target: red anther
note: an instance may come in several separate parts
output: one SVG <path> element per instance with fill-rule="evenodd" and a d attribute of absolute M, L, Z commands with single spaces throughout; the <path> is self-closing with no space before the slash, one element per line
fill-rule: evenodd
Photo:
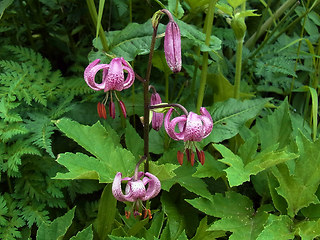
<path fill-rule="evenodd" d="M 143 211 L 143 218 L 145 219 L 147 217 L 148 211 L 149 210 L 145 209 Z"/>
<path fill-rule="evenodd" d="M 205 156 L 204 151 L 201 151 L 200 154 L 201 158 L 200 156 L 200 160 L 199 160 L 202 165 L 204 165 L 205 161 Z"/>
<path fill-rule="evenodd" d="M 190 149 L 187 148 L 186 151 L 187 160 L 190 161 Z"/>
<path fill-rule="evenodd" d="M 126 112 L 126 108 L 124 103 L 122 103 L 124 102 L 120 100 L 119 102 L 121 110 L 123 114 L 123 115 L 125 119 L 127 115 Z"/>
<path fill-rule="evenodd" d="M 196 152 L 199 162 L 201 162 L 201 153 L 196 147 Z"/>
<path fill-rule="evenodd" d="M 146 210 L 148 211 L 149 219 L 153 219 L 152 218 L 151 210 L 150 209 Z"/>
<path fill-rule="evenodd" d="M 125 211 L 125 216 L 128 220 L 130 218 L 131 212 L 129 211 Z"/>
<path fill-rule="evenodd" d="M 194 152 L 191 152 L 191 156 L 190 161 L 192 166 L 194 166 L 194 160 L 195 156 Z"/>
<path fill-rule="evenodd" d="M 106 114 L 106 110 L 104 105 L 102 103 L 98 102 L 97 107 L 98 114 L 100 118 L 104 118 L 105 119 L 107 118 Z"/>
<path fill-rule="evenodd" d="M 141 213 L 136 210 L 134 212 L 134 217 L 139 216 L 141 216 L 143 214 Z"/>
<path fill-rule="evenodd" d="M 114 120 L 115 116 L 115 106 L 114 102 L 110 101 L 109 104 L 109 111 L 110 115 Z"/>
<path fill-rule="evenodd" d="M 184 154 L 180 151 L 178 151 L 177 154 L 177 158 L 180 165 L 184 164 L 183 163 L 183 156 Z"/>

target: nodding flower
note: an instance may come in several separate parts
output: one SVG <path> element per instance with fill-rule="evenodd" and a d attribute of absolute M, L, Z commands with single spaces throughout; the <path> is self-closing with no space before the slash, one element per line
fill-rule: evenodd
<path fill-rule="evenodd" d="M 152 112 L 152 128 L 157 131 L 162 127 L 164 115 L 163 113 Z M 162 102 L 160 95 L 156 92 L 153 92 L 151 95 L 150 103 L 151 107 L 152 105 L 161 104 Z"/>
<path fill-rule="evenodd" d="M 180 72 L 181 70 L 182 65 L 181 54 L 181 39 L 180 30 L 177 23 L 173 20 L 172 14 L 167 10 L 163 8 L 162 12 L 167 14 L 168 18 L 169 18 L 169 22 L 166 27 L 165 35 L 164 40 L 164 47 L 165 57 L 168 65 L 171 70 L 175 73 Z"/>
<path fill-rule="evenodd" d="M 175 118 L 171 120 L 171 116 L 174 109 L 172 108 L 168 111 L 165 117 L 164 123 L 165 129 L 168 134 L 172 139 L 177 140 L 183 140 L 185 143 L 185 150 L 187 157 L 188 161 L 190 161 L 192 166 L 194 165 L 194 156 L 193 147 L 195 148 L 199 162 L 203 165 L 205 161 L 205 156 L 203 150 L 199 150 L 195 143 L 207 137 L 211 133 L 213 126 L 213 121 L 211 116 L 209 112 L 203 107 L 199 109 L 201 115 L 191 112 L 188 113 L 188 115 L 182 115 Z M 178 150 L 177 157 L 178 161 L 182 166 L 183 160 L 183 153 Z M 178 123 L 179 132 L 175 132 L 175 128 Z"/>
<path fill-rule="evenodd" d="M 126 118 L 126 109 L 124 103 L 117 97 L 116 91 L 121 91 L 130 87 L 133 83 L 135 79 L 135 74 L 133 70 L 129 64 L 122 58 L 115 58 L 111 60 L 110 64 L 99 64 L 101 59 L 97 59 L 88 65 L 84 72 L 84 78 L 89 87 L 96 91 L 103 90 L 106 92 L 106 96 L 102 103 L 99 102 L 97 107 L 99 116 L 106 119 L 106 114 L 105 105 L 107 104 L 109 93 L 110 91 L 110 96 L 111 100 L 109 103 L 109 112 L 111 117 L 115 119 L 115 105 L 113 99 L 112 92 L 115 96 L 118 101 L 119 101 L 122 113 Z M 103 70 L 102 75 L 102 82 L 100 83 L 95 82 L 95 77 L 99 70 Z M 127 74 L 126 79 L 124 75 L 125 71 Z"/>
<path fill-rule="evenodd" d="M 115 198 L 119 201 L 126 201 L 133 202 L 133 210 L 134 216 L 142 215 L 140 212 L 140 206 L 144 207 L 145 214 L 143 215 L 149 214 L 149 218 L 152 218 L 150 209 L 146 209 L 142 203 L 142 201 L 146 201 L 155 197 L 158 195 L 161 189 L 161 184 L 158 178 L 152 174 L 147 172 L 146 173 L 142 172 L 138 172 L 136 178 L 135 176 L 122 178 L 122 173 L 118 172 L 115 177 L 112 186 L 112 192 Z M 121 183 L 124 181 L 128 181 L 125 188 L 125 195 L 122 190 Z M 130 212 L 126 212 L 126 217 L 129 218 L 130 216 Z M 142 176 L 144 178 L 141 180 Z"/>

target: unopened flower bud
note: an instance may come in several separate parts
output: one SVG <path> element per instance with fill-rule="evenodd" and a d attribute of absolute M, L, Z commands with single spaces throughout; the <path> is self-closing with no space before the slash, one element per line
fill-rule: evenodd
<path fill-rule="evenodd" d="M 164 42 L 164 47 L 165 57 L 168 65 L 171 70 L 175 73 L 180 72 L 181 70 L 182 63 L 181 56 L 181 39 L 180 30 L 177 24 L 177 23 L 172 20 L 167 25 L 165 33 Z"/>
<path fill-rule="evenodd" d="M 157 131 L 162 127 L 164 115 L 165 114 L 161 113 L 153 112 L 152 117 L 152 128 Z M 162 103 L 160 96 L 157 92 L 153 92 L 151 96 L 150 103 L 151 106 L 154 105 Z"/>

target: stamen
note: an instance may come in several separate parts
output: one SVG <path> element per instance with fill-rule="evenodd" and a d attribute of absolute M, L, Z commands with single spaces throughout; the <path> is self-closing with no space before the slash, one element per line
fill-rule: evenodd
<path fill-rule="evenodd" d="M 191 152 L 191 156 L 190 161 L 192 166 L 194 166 L 194 158 L 195 156 L 194 152 Z"/>
<path fill-rule="evenodd" d="M 131 212 L 129 211 L 125 211 L 125 216 L 128 220 L 130 218 Z"/>
<path fill-rule="evenodd" d="M 180 151 L 178 151 L 177 154 L 177 158 L 180 165 L 184 164 L 183 163 L 183 156 L 184 154 Z"/>

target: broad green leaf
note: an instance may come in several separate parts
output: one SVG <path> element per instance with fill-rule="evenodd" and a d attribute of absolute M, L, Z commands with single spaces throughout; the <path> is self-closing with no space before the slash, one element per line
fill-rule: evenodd
<path fill-rule="evenodd" d="M 191 200 L 185 200 L 193 206 L 203 212 L 209 215 L 221 218 L 221 219 L 214 222 L 208 229 L 208 231 L 229 231 L 233 233 L 229 239 L 234 240 L 247 240 L 256 239 L 259 233 L 263 230 L 263 226 L 268 217 L 268 213 L 262 209 L 255 212 L 253 208 L 252 203 L 250 199 L 238 193 L 234 192 L 226 192 L 225 197 L 221 194 L 216 194 L 210 199 L 199 198 Z"/>
<path fill-rule="evenodd" d="M 282 164 L 272 169 L 272 173 L 277 179 L 280 185 L 277 189 L 278 194 L 285 198 L 287 202 L 288 206 L 288 215 L 292 217 L 296 215 L 300 209 L 308 206 L 312 203 L 316 204 L 320 202 L 315 194 L 317 190 L 320 183 L 320 142 L 319 138 L 316 142 L 309 141 L 304 135 L 300 134 L 297 138 L 297 143 L 300 157 L 296 160 L 294 173 L 292 175 L 290 172 L 287 165 Z"/>
<path fill-rule="evenodd" d="M 261 149 L 263 150 L 276 144 L 280 144 L 279 145 L 278 149 L 281 149 L 288 145 L 288 141 L 291 137 L 292 129 L 292 125 L 289 112 L 289 105 L 286 99 L 273 113 L 261 119 L 257 119 L 256 125 L 255 127 L 259 133 L 261 144 Z"/>
<path fill-rule="evenodd" d="M 56 218 L 53 222 L 49 224 L 44 224 L 46 223 L 41 224 L 37 232 L 37 240 L 62 240 L 65 234 L 72 223 L 72 220 L 74 216 L 75 208 L 74 208 L 69 211 L 63 216 Z"/>
<path fill-rule="evenodd" d="M 291 231 L 293 224 L 292 220 L 287 216 L 285 215 L 276 216 L 274 215 L 270 215 L 268 219 L 265 227 L 263 230 L 256 239 L 259 240 L 284 240 L 293 239 L 295 234 Z"/>
<path fill-rule="evenodd" d="M 164 164 L 160 164 L 158 165 L 157 163 L 150 161 L 149 164 L 149 171 L 156 176 L 162 183 L 162 181 L 171 179 L 177 175 L 173 171 L 179 167 L 179 165 L 171 164 L 168 163 Z"/>
<path fill-rule="evenodd" d="M 69 239 L 72 240 L 92 240 L 93 238 L 93 234 L 92 227 L 90 224 L 90 226 L 81 231 L 77 233 L 77 235 L 72 237 L 72 238 Z"/>
<path fill-rule="evenodd" d="M 69 137 L 76 141 L 80 145 L 95 156 L 97 158 L 90 157 L 84 154 L 80 153 L 75 154 L 71 153 L 60 154 L 57 160 L 60 164 L 65 165 L 69 172 L 67 173 L 58 173 L 56 178 L 63 179 L 99 179 L 100 182 L 108 183 L 112 182 L 114 177 L 117 172 L 122 172 L 124 176 L 129 176 L 132 174 L 136 161 L 132 153 L 122 147 L 119 142 L 119 138 L 116 134 L 110 127 L 104 128 L 99 122 L 91 126 L 82 125 L 71 120 L 66 119 L 57 120 L 56 122 L 57 127 Z"/>
<path fill-rule="evenodd" d="M 112 192 L 112 184 L 107 184 L 102 193 L 101 197 L 99 201 L 98 213 L 94 225 L 95 230 L 100 239 L 106 239 L 109 233 L 110 234 L 111 233 L 114 221 L 115 221 L 115 215 L 117 210 L 116 205 L 117 205 L 117 201 L 113 195 Z"/>
<path fill-rule="evenodd" d="M 188 39 L 191 46 L 199 46 L 201 51 L 206 52 L 216 51 L 221 49 L 221 40 L 216 37 L 213 35 L 211 35 L 209 46 L 205 45 L 205 40 L 206 36 L 205 35 L 202 31 L 197 29 L 195 26 L 191 25 L 177 19 L 177 23 L 179 27 L 181 34 L 181 36 Z"/>
<path fill-rule="evenodd" d="M 212 178 L 217 179 L 220 177 L 225 175 L 225 172 L 223 171 L 226 167 L 224 164 L 218 161 L 212 157 L 212 155 L 206 152 L 205 153 L 205 164 L 203 165 L 199 164 L 197 167 L 197 171 L 192 175 L 194 177 L 201 178 L 210 177 L 214 177 Z"/>
<path fill-rule="evenodd" d="M 230 16 L 234 15 L 233 14 L 233 11 L 232 6 L 231 8 L 228 4 L 222 3 L 217 3 L 216 5 L 217 9 L 218 9 L 224 13 Z"/>
<path fill-rule="evenodd" d="M 320 219 L 313 221 L 306 220 L 299 223 L 296 227 L 296 234 L 300 236 L 302 240 L 311 240 L 315 239 L 320 236 Z"/>
<path fill-rule="evenodd" d="M 206 198 L 210 198 L 212 194 L 208 191 L 207 186 L 204 181 L 199 178 L 196 178 L 192 176 L 196 169 L 190 165 L 182 165 L 182 166 L 178 168 L 173 172 L 177 175 L 176 176 L 170 179 L 165 180 L 161 182 L 162 186 L 162 189 L 169 191 L 172 186 L 176 183 L 180 184 L 181 186 L 185 188 L 189 191 Z"/>
<path fill-rule="evenodd" d="M 198 226 L 196 234 L 192 239 L 193 240 L 212 240 L 220 237 L 224 237 L 225 236 L 225 232 L 223 231 L 207 231 L 209 227 L 207 224 L 207 216 L 205 216 L 200 222 L 199 226 Z"/>
<path fill-rule="evenodd" d="M 135 23 L 131 23 L 121 30 L 115 31 L 110 31 L 105 34 L 109 43 L 109 50 L 108 54 L 113 56 L 122 57 L 127 61 L 132 61 L 138 55 L 144 55 L 149 53 L 150 47 L 153 31 L 151 20 L 149 20 L 142 24 Z M 97 58 L 97 54 L 101 55 L 103 57 L 104 56 L 103 60 L 107 60 L 102 47 L 101 42 L 94 39 L 94 46 L 99 49 L 98 53 L 94 53 L 92 51 L 91 58 Z M 162 34 L 165 30 L 165 26 L 160 23 L 157 34 Z M 155 48 L 159 47 L 160 41 L 158 39 Z"/>
<path fill-rule="evenodd" d="M 125 140 L 127 148 L 128 148 L 137 159 L 140 159 L 141 155 L 142 157 L 144 153 L 143 146 L 144 148 L 144 143 L 143 141 L 136 131 L 128 121 L 127 122 L 125 130 Z"/>
<path fill-rule="evenodd" d="M 151 129 L 149 133 L 149 151 L 153 153 L 158 154 L 164 153 L 164 149 L 165 139 L 163 135 L 167 133 L 160 129 L 159 131 L 155 131 L 154 129 Z"/>
<path fill-rule="evenodd" d="M 165 57 L 164 51 L 155 51 L 153 56 L 152 61 L 153 66 L 164 72 L 164 73 L 169 75 L 173 73 L 172 72 L 167 63 Z"/>
<path fill-rule="evenodd" d="M 240 101 L 235 99 L 230 99 L 224 102 L 219 102 L 215 104 L 212 108 L 208 110 L 211 114 L 214 123 L 212 132 L 207 138 L 202 141 L 204 145 L 208 144 L 210 142 L 220 142 L 224 140 L 229 139 L 234 136 L 239 132 L 241 127 L 250 119 L 256 117 L 265 105 L 271 99 L 261 99 Z"/>
<path fill-rule="evenodd" d="M 239 156 L 234 154 L 233 152 L 221 144 L 215 144 L 214 147 L 221 153 L 224 158 L 218 160 L 230 166 L 224 170 L 227 174 L 228 180 L 231 187 L 240 185 L 244 182 L 249 181 L 251 175 L 255 175 L 260 172 L 273 166 L 291 159 L 299 157 L 295 154 L 284 151 L 277 152 L 273 151 L 264 151 L 254 155 L 250 161 L 246 162 Z M 248 151 L 244 151 L 246 154 L 250 152 L 250 148 L 246 150 Z"/>

